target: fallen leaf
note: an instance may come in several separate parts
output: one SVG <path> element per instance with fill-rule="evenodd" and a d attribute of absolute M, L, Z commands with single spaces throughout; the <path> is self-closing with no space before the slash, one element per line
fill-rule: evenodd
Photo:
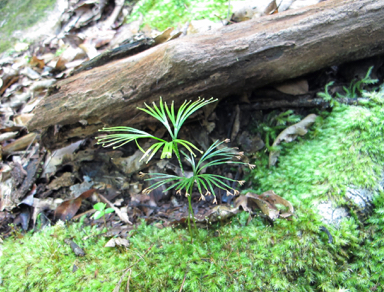
<path fill-rule="evenodd" d="M 309 127 L 314 123 L 317 116 L 318 115 L 312 114 L 310 114 L 301 121 L 295 124 L 290 126 L 284 130 L 278 135 L 273 144 L 272 147 L 276 147 L 278 145 L 283 141 L 288 142 L 295 140 L 298 135 L 302 136 L 306 134 L 308 130 L 306 129 Z M 278 157 L 280 153 L 280 150 L 274 150 L 270 152 L 269 159 L 269 167 L 274 166 L 277 161 Z"/>
<path fill-rule="evenodd" d="M 47 80 L 38 81 L 34 82 L 30 87 L 30 90 L 33 91 L 37 91 L 45 89 L 53 85 L 56 81 L 56 79 L 45 79 Z"/>
<path fill-rule="evenodd" d="M 243 211 L 252 212 L 255 205 L 266 215 L 273 221 L 280 217 L 287 218 L 293 215 L 294 209 L 291 203 L 283 198 L 279 196 L 270 190 L 260 195 L 255 194 L 248 192 L 245 196 L 241 196 L 236 199 L 234 203 L 235 208 L 243 207 Z M 288 208 L 289 211 L 280 212 L 276 205 L 276 204 L 280 204 Z"/>
<path fill-rule="evenodd" d="M 43 69 L 45 65 L 44 59 L 39 59 L 38 57 L 34 56 L 33 56 L 30 61 L 31 62 L 29 62 L 32 67 L 37 67 L 41 69 Z"/>
<path fill-rule="evenodd" d="M 18 134 L 20 132 L 5 132 L 7 133 L 0 134 L 0 142 L 8 140 L 15 138 Z"/>
<path fill-rule="evenodd" d="M 300 95 L 308 93 L 309 89 L 308 81 L 305 79 L 294 79 L 296 80 L 291 80 L 274 86 L 278 91 L 291 95 Z"/>
<path fill-rule="evenodd" d="M 263 198 L 264 200 L 269 202 L 271 204 L 280 204 L 286 206 L 284 207 L 288 207 L 290 212 L 293 213 L 294 213 L 294 209 L 291 203 L 290 202 L 274 193 L 274 191 L 270 190 L 261 194 L 259 197 Z"/>
<path fill-rule="evenodd" d="M 18 125 L 23 126 L 25 127 L 32 118 L 33 118 L 34 114 L 30 114 L 24 113 L 25 114 L 21 114 L 14 117 L 14 123 Z"/>
<path fill-rule="evenodd" d="M 56 172 L 56 166 L 57 166 L 61 165 L 62 161 L 63 161 L 64 157 L 72 155 L 74 151 L 76 151 L 84 140 L 80 140 L 70 145 L 60 149 L 56 150 L 49 156 L 47 156 L 47 158 L 43 167 L 43 172 L 42 176 L 48 175 Z"/>
<path fill-rule="evenodd" d="M 81 205 L 83 199 L 89 198 L 95 191 L 96 193 L 96 189 L 91 189 L 84 192 L 80 195 L 77 197 L 64 201 L 59 205 L 55 208 L 55 210 L 54 217 L 63 221 L 66 221 L 72 219 L 75 215 L 79 209 Z"/>
<path fill-rule="evenodd" d="M 33 205 L 34 209 L 32 219 L 33 217 L 33 222 L 35 225 L 37 218 L 38 214 L 45 210 L 54 210 L 64 201 L 61 199 L 55 199 L 51 198 L 43 199 L 34 198 L 33 201 Z"/>
<path fill-rule="evenodd" d="M 246 196 L 248 199 L 249 200 L 255 203 L 262 212 L 269 217 L 272 221 L 276 220 L 279 216 L 279 212 L 277 208 L 273 205 L 266 201 L 261 197 L 258 195 L 250 193 L 247 193 Z"/>
<path fill-rule="evenodd" d="M 252 208 L 251 210 L 248 206 L 248 197 L 246 196 L 240 196 L 235 200 L 234 205 L 237 208 L 242 207 L 244 211 L 251 212 L 252 212 Z"/>
<path fill-rule="evenodd" d="M 52 180 L 47 187 L 48 190 L 57 190 L 63 187 L 67 187 L 72 186 L 75 180 L 75 178 L 72 173 L 68 172 L 65 172 L 59 177 Z"/>
<path fill-rule="evenodd" d="M 123 246 L 127 247 L 129 246 L 129 242 L 128 240 L 123 238 L 117 237 L 118 238 L 113 238 L 108 241 L 105 246 L 106 247 L 108 247 Z"/>
<path fill-rule="evenodd" d="M 24 69 L 20 70 L 20 74 L 24 75 L 31 79 L 37 79 L 41 78 L 40 74 L 38 73 L 34 70 L 29 67 L 25 67 Z"/>
<path fill-rule="evenodd" d="M 67 221 L 69 220 L 76 214 L 80 207 L 82 202 L 82 198 L 80 197 L 75 199 L 69 200 L 63 202 L 56 208 L 55 213 L 55 218 L 59 219 L 63 221 Z"/>

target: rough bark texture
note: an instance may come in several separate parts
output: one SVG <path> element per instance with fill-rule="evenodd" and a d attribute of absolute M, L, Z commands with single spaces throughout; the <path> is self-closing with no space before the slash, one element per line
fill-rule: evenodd
<path fill-rule="evenodd" d="M 325 67 L 384 53 L 384 1 L 370 0 L 359 0 L 334 1 L 330 0 L 306 8 L 263 17 L 259 19 L 231 25 L 215 31 L 174 40 L 152 48 L 135 56 L 112 62 L 100 67 L 80 73 L 58 83 L 56 92 L 50 93 L 35 111 L 36 114 L 29 124 L 29 130 L 44 129 L 43 141 L 46 146 L 55 148 L 71 141 L 95 134 L 96 130 L 106 125 L 121 125 L 140 126 L 146 121 L 147 116 L 135 108 L 146 102 L 158 101 L 160 95 L 167 101 L 175 100 L 177 105 L 186 99 L 195 99 L 199 96 L 206 98 L 213 97 L 222 98 L 239 94 L 272 83 L 299 76 Z"/>

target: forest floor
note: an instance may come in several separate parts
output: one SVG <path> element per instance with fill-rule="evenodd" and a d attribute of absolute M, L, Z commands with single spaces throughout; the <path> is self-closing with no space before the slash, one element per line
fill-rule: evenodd
<path fill-rule="evenodd" d="M 228 147 L 239 147 L 244 153 L 240 160 L 243 164 L 225 165 L 209 168 L 207 173 L 222 176 L 231 193 L 214 187 L 216 193 L 205 196 L 196 187 L 189 198 L 172 190 L 164 192 L 165 188 L 147 193 L 150 182 L 139 175 L 165 171 L 169 176 L 181 173 L 180 164 L 189 175 L 193 170 L 186 160 L 162 159 L 156 154 L 148 164 L 139 161 L 143 154 L 131 142 L 117 149 L 100 147 L 93 138 L 78 141 L 67 147 L 52 151 L 39 144 L 39 135 L 28 133 L 26 126 L 34 107 L 53 83 L 46 85 L 39 83 L 64 78 L 96 52 L 105 50 L 118 39 L 118 28 L 125 27 L 133 39 L 147 30 L 136 23 L 105 30 L 98 28 L 98 14 L 87 6 L 74 6 L 74 10 L 81 8 L 86 16 L 73 22 L 68 18 L 63 28 L 74 29 L 74 23 L 83 23 L 85 38 L 91 41 L 79 45 L 76 33 L 59 38 L 50 36 L 36 44 L 32 44 L 27 51 L 2 54 L 2 135 L 9 135 L 2 140 L 3 152 L 0 211 L 2 242 L 0 248 L 0 291 L 262 291 L 384 291 L 382 264 L 384 253 L 383 231 L 384 195 L 384 106 L 383 63 L 379 57 L 325 69 L 302 77 L 299 81 L 290 82 L 285 88 L 273 85 L 258 90 L 242 101 L 225 100 L 214 106 L 208 117 L 200 113 L 185 124 L 179 135 L 204 151 L 208 151 L 211 143 L 231 137 Z M 277 95 L 282 99 L 307 95 L 324 98 L 323 105 L 308 107 L 287 106 L 259 110 L 254 106 L 265 97 Z M 192 205 L 197 228 L 188 229 L 189 199 Z M 116 7 L 111 5 L 100 19 L 105 24 Z M 167 139 L 166 130 L 146 129 Z M 24 137 L 29 137 L 21 148 L 15 148 Z M 128 4 L 124 13 L 137 13 Z M 108 207 L 114 212 L 104 214 L 101 206 Z M 116 17 L 114 25 L 122 22 Z M 303 127 L 303 121 L 312 121 Z"/>

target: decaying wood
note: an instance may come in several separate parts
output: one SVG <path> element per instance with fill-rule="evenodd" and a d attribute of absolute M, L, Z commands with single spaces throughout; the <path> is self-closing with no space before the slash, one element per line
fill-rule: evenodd
<path fill-rule="evenodd" d="M 160 95 L 166 101 L 175 100 L 177 105 L 186 99 L 195 99 L 199 96 L 206 98 L 213 97 L 217 98 L 232 97 L 268 84 L 296 77 L 325 67 L 384 53 L 384 1 L 364 0 L 330 0 L 303 9 L 284 12 L 228 26 L 221 29 L 203 34 L 178 39 L 159 45 L 139 54 L 80 73 L 58 83 L 57 90 L 52 92 L 35 110 L 36 114 L 28 126 L 30 131 L 44 129 L 43 143 L 50 148 L 55 148 L 74 140 L 95 134 L 97 129 L 107 125 L 123 125 L 138 126 L 146 122 L 147 116 L 135 108 L 146 102 L 158 101 Z"/>

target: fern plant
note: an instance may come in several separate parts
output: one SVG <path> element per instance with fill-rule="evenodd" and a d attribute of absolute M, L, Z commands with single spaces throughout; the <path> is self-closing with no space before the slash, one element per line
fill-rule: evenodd
<path fill-rule="evenodd" d="M 147 164 L 162 147 L 161 159 L 172 157 L 172 153 L 175 153 L 182 172 L 182 176 L 173 175 L 158 173 L 151 174 L 152 176 L 149 181 L 155 180 L 155 183 L 144 191 L 148 193 L 161 186 L 170 183 L 172 184 L 165 191 L 172 189 L 176 189 L 179 194 L 184 190 L 188 200 L 189 208 L 188 225 L 193 242 L 193 236 L 190 221 L 191 216 L 195 225 L 191 201 L 191 195 L 195 184 L 201 195 L 201 199 L 204 199 L 203 190 L 206 195 L 211 194 L 215 195 L 215 187 L 224 190 L 233 195 L 238 194 L 238 191 L 231 188 L 224 180 L 235 181 L 215 174 L 202 173 L 202 170 L 214 166 L 218 166 L 227 163 L 233 163 L 242 164 L 242 161 L 231 161 L 235 157 L 240 160 L 242 153 L 235 150 L 234 148 L 222 147 L 222 143 L 230 141 L 228 139 L 222 142 L 215 141 L 204 154 L 193 143 L 178 138 L 179 131 L 187 118 L 202 107 L 218 100 L 212 98 L 208 100 L 200 99 L 196 101 L 185 101 L 181 106 L 176 115 L 173 101 L 170 108 L 160 97 L 160 103 L 158 107 L 154 101 L 153 108 L 145 104 L 146 108 L 138 108 L 160 121 L 168 131 L 172 141 L 167 141 L 163 139 L 156 137 L 144 131 L 129 127 L 112 127 L 104 128 L 99 131 L 113 131 L 118 133 L 97 137 L 98 143 L 105 147 L 113 146 L 114 149 L 122 146 L 134 140 L 138 147 L 143 153 L 142 159 L 148 156 Z M 193 177 L 186 177 L 183 169 L 180 151 L 192 167 L 193 173 Z M 145 150 L 139 145 L 138 140 L 143 138 L 150 138 L 158 141 Z M 196 155 L 193 150 L 197 151 L 203 154 L 199 161 L 195 161 Z M 190 153 L 187 154 L 179 149 L 179 146 L 183 146 Z M 248 166 L 252 168 L 253 164 Z"/>
<path fill-rule="evenodd" d="M 220 147 L 224 143 L 229 143 L 229 138 L 221 142 L 217 141 L 212 144 L 202 156 L 199 161 L 196 162 L 192 154 L 189 155 L 182 151 L 181 151 L 192 168 L 193 175 L 191 177 L 174 175 L 163 173 L 152 173 L 150 178 L 146 179 L 149 181 L 155 180 L 156 182 L 144 191 L 148 193 L 157 188 L 166 184 L 172 184 L 163 191 L 166 192 L 172 189 L 176 189 L 179 195 L 184 190 L 185 194 L 188 199 L 189 208 L 188 225 L 191 236 L 192 232 L 190 221 L 190 218 L 193 218 L 194 226 L 196 229 L 191 200 L 191 196 L 194 186 L 196 186 L 200 194 L 200 200 L 205 200 L 205 196 L 214 195 L 214 203 L 217 203 L 215 189 L 216 188 L 226 191 L 228 195 L 238 195 L 239 191 L 233 188 L 223 181 L 226 181 L 238 182 L 241 186 L 245 181 L 239 181 L 216 174 L 208 173 L 204 173 L 204 170 L 210 167 L 222 165 L 227 163 L 238 164 L 244 164 L 243 162 L 232 160 L 235 158 L 240 160 L 243 153 L 236 151 L 236 148 Z M 248 166 L 252 168 L 253 164 Z"/>
<path fill-rule="evenodd" d="M 138 108 L 158 120 L 164 125 L 171 137 L 171 141 L 167 141 L 163 139 L 154 136 L 144 131 L 129 127 L 120 126 L 104 128 L 98 131 L 107 132 L 118 132 L 120 133 L 110 134 L 105 136 L 97 137 L 97 144 L 102 144 L 103 147 L 108 147 L 112 146 L 115 149 L 124 145 L 132 141 L 135 141 L 138 148 L 144 153 L 141 160 L 148 156 L 147 164 L 157 152 L 163 147 L 161 158 L 171 158 L 173 152 L 177 156 L 182 172 L 181 157 L 179 151 L 179 145 L 184 146 L 191 154 L 195 156 L 193 149 L 201 153 L 203 152 L 190 142 L 182 139 L 178 139 L 178 134 L 185 120 L 195 112 L 204 106 L 218 100 L 212 98 L 208 100 L 200 99 L 194 102 L 190 101 L 185 101 L 179 109 L 175 116 L 174 103 L 173 101 L 170 108 L 169 108 L 166 102 L 162 102 L 161 96 L 159 108 L 154 101 L 153 103 L 153 107 L 151 107 L 145 103 L 146 108 Z M 159 141 L 150 146 L 145 152 L 139 144 L 138 139 L 149 138 Z"/>

